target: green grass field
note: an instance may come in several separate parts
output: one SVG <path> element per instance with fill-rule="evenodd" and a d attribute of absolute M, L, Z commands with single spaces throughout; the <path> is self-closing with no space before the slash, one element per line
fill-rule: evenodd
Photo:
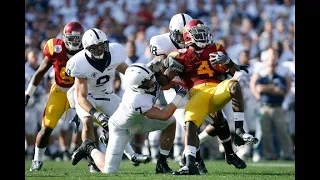
<path fill-rule="evenodd" d="M 291 180 L 295 179 L 295 169 L 294 162 L 282 161 L 262 161 L 258 163 L 253 163 L 250 161 L 246 161 L 248 168 L 240 170 L 231 165 L 229 165 L 224 161 L 206 161 L 206 165 L 209 172 L 208 175 L 194 176 L 175 176 L 171 175 L 155 174 L 155 164 L 151 163 L 147 164 L 142 164 L 137 167 L 132 166 L 129 161 L 122 161 L 119 172 L 117 174 L 109 175 L 98 173 L 88 173 L 86 161 L 79 162 L 76 166 L 72 166 L 70 162 L 65 162 L 45 161 L 41 171 L 37 172 L 29 172 L 30 161 L 25 161 L 25 180 L 86 180 L 109 179 L 115 180 L 118 179 L 134 180 L 132 179 L 160 180 L 169 179 L 198 179 L 235 180 Z M 174 162 L 169 162 L 169 166 L 176 171 L 179 167 L 178 163 Z"/>

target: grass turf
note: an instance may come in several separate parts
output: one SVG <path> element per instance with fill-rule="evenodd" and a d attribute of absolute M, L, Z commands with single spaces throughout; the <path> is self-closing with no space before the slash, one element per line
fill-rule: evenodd
<path fill-rule="evenodd" d="M 87 180 L 110 179 L 115 180 L 119 179 L 132 180 L 140 179 L 153 180 L 176 179 L 204 179 L 235 180 L 291 180 L 295 179 L 295 168 L 294 161 L 261 161 L 257 163 L 253 163 L 250 161 L 246 161 L 248 167 L 244 169 L 237 169 L 233 166 L 228 164 L 224 161 L 205 161 L 209 173 L 207 175 L 195 176 L 179 176 L 159 174 L 155 174 L 155 164 L 151 163 L 147 164 L 142 164 L 135 168 L 130 162 L 125 160 L 121 162 L 120 171 L 116 174 L 109 175 L 100 173 L 89 173 L 87 167 L 86 161 L 80 161 L 76 166 L 72 166 L 70 162 L 65 162 L 45 161 L 40 172 L 29 172 L 30 165 L 30 161 L 25 161 L 25 179 L 28 180 Z M 176 171 L 179 167 L 178 163 L 174 162 L 169 162 L 169 166 Z"/>

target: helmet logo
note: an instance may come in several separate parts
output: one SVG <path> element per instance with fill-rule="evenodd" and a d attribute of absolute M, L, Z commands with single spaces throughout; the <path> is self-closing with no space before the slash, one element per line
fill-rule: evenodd
<path fill-rule="evenodd" d="M 55 45 L 54 48 L 54 52 L 56 53 L 60 53 L 62 50 L 62 46 L 60 45 Z"/>
<path fill-rule="evenodd" d="M 91 75 L 92 78 L 96 78 L 97 72 L 93 72 Z"/>

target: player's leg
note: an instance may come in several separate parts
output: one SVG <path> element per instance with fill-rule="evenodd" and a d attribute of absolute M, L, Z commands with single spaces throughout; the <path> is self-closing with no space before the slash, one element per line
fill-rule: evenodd
<path fill-rule="evenodd" d="M 216 134 L 219 138 L 225 150 L 225 156 L 226 162 L 229 164 L 233 164 L 236 168 L 243 169 L 241 168 L 246 168 L 246 163 L 238 157 L 234 151 L 233 150 L 231 138 L 231 134 L 229 126 L 227 121 L 223 113 L 223 111 L 219 111 L 215 113 L 214 119 L 214 123 L 212 124 L 207 125 L 205 130 L 204 131 L 212 136 Z M 213 115 L 212 112 L 211 115 Z"/>
<path fill-rule="evenodd" d="M 166 121 L 154 119 L 145 118 L 141 120 L 141 129 L 136 133 L 141 134 L 142 134 L 159 130 L 161 130 L 160 141 L 160 148 L 159 157 L 157 160 L 156 169 L 156 173 L 160 173 L 164 174 L 168 173 L 170 174 L 174 171 L 168 166 L 167 162 L 167 158 L 173 146 L 173 142 L 175 138 L 175 134 L 176 124 L 174 117 L 173 116 L 168 120 Z"/>
<path fill-rule="evenodd" d="M 71 159 L 71 155 L 69 151 L 71 137 L 69 137 L 69 131 L 68 133 L 69 127 L 69 121 L 73 119 L 76 113 L 74 109 L 68 109 L 64 114 L 61 119 L 62 124 L 61 125 L 61 130 L 59 134 L 59 142 L 62 154 L 63 160 L 66 161 L 70 161 Z"/>
<path fill-rule="evenodd" d="M 50 92 L 46 105 L 43 116 L 41 129 L 38 133 L 36 139 L 35 155 L 30 168 L 30 171 L 37 171 L 41 169 L 43 162 L 44 154 L 46 149 L 49 142 L 49 138 L 58 121 L 69 105 L 66 95 L 66 93 L 61 90 L 54 85 L 53 85 Z"/>
<path fill-rule="evenodd" d="M 103 98 L 104 96 L 105 100 L 97 100 L 97 108 L 106 114 L 110 116 L 109 117 L 115 112 L 119 105 L 121 101 L 121 98 L 115 94 L 113 93 L 109 94 L 103 94 Z M 132 163 L 134 166 L 138 166 L 141 163 L 148 163 L 150 160 L 150 156 L 146 155 L 139 154 L 134 151 L 130 143 L 129 143 L 125 146 L 124 153 Z M 98 97 L 101 95 L 97 95 L 94 97 Z"/>
<path fill-rule="evenodd" d="M 93 146 L 97 147 L 96 146 L 96 138 L 94 132 L 94 117 L 86 111 L 78 104 L 76 98 L 75 101 L 75 109 L 78 116 L 82 123 L 81 122 L 82 125 L 81 138 L 84 144 L 84 140 L 90 140 L 90 142 L 93 142 Z M 91 156 L 90 155 L 87 157 L 88 163 L 88 167 L 90 172 L 99 172 L 99 169 L 97 169 Z M 96 107 L 97 101 L 91 97 L 89 96 L 88 95 L 88 99 L 91 104 L 95 107 Z M 74 157 L 74 156 L 80 148 L 80 147 L 72 154 L 71 159 L 72 162 L 77 157 Z"/>
<path fill-rule="evenodd" d="M 184 110 L 186 105 L 189 99 L 186 95 L 182 100 L 179 106 L 176 110 L 173 115 L 176 120 L 176 131 L 174 143 L 174 149 L 173 147 L 174 153 L 173 151 L 175 160 L 176 159 L 180 159 L 181 158 L 181 154 L 183 150 L 182 137 L 183 133 L 184 119 Z M 175 98 L 176 94 L 175 90 L 172 88 L 168 90 L 164 90 L 163 93 L 165 99 L 168 104 Z M 179 122 L 182 122 L 182 126 L 179 125 Z"/>
<path fill-rule="evenodd" d="M 37 110 L 32 107 L 30 108 L 26 108 L 25 113 L 25 133 L 27 145 L 26 153 L 27 157 L 27 159 L 31 160 L 33 157 L 34 153 L 34 149 L 37 132 L 37 127 L 38 125 L 36 113 Z"/>
<path fill-rule="evenodd" d="M 232 103 L 232 108 L 234 113 L 235 129 L 235 144 L 238 146 L 246 144 L 256 144 L 258 141 L 258 139 L 249 134 L 244 131 L 243 126 L 243 122 L 245 118 L 244 115 L 244 102 L 240 84 L 239 84 L 237 80 L 233 79 L 228 79 L 230 80 L 225 80 L 218 84 L 214 93 L 214 95 L 210 112 L 215 112 L 222 109 L 231 99 Z"/>
<path fill-rule="evenodd" d="M 196 155 L 196 151 L 199 146 L 198 129 L 202 124 L 206 117 L 209 112 L 209 103 L 212 96 L 209 92 L 204 90 L 210 89 L 210 86 L 200 86 L 190 91 L 190 99 L 185 109 L 185 125 L 186 129 L 185 134 L 185 145 L 184 152 L 186 159 L 186 166 L 182 167 L 177 171 L 173 173 L 176 175 L 191 175 L 200 174 L 195 164 Z"/>
<path fill-rule="evenodd" d="M 159 153 L 159 144 L 160 140 L 161 130 L 156 130 L 158 131 L 153 131 L 148 134 L 149 146 L 150 146 L 151 158 L 153 162 L 156 162 L 157 157 L 158 159 Z"/>

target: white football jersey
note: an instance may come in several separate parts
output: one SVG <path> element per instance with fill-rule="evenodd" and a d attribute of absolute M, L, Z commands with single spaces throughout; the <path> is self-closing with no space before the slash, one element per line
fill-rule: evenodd
<path fill-rule="evenodd" d="M 166 34 L 162 34 L 154 36 L 150 38 L 150 50 L 151 54 L 156 56 L 165 55 L 167 56 L 169 53 L 175 50 L 180 49 L 180 48 L 178 45 L 178 44 L 171 40 L 170 35 L 170 33 L 164 33 Z"/>
<path fill-rule="evenodd" d="M 129 88 L 127 88 L 124 93 L 122 99 L 122 100 L 118 108 L 110 118 L 109 120 L 117 127 L 123 129 L 128 129 L 134 125 L 139 124 L 141 120 L 142 120 L 144 116 L 143 113 L 144 113 L 152 108 L 156 102 L 156 101 L 159 97 L 160 91 L 160 89 L 156 90 L 154 95 L 145 93 L 140 93 L 136 92 Z"/>
<path fill-rule="evenodd" d="M 127 55 L 125 49 L 123 46 L 117 43 L 109 43 L 109 53 L 105 54 L 105 59 L 96 61 L 92 60 L 85 54 L 85 49 L 79 52 L 69 59 L 66 66 L 68 74 L 73 77 L 86 78 L 88 86 L 88 93 L 99 92 L 109 92 L 107 93 L 113 92 L 113 88 L 114 84 L 113 82 L 115 75 L 115 71 L 118 65 L 126 61 Z"/>

